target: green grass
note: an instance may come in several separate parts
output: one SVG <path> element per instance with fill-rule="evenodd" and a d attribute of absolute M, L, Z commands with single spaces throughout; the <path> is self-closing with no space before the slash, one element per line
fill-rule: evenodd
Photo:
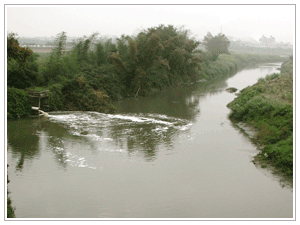
<path fill-rule="evenodd" d="M 280 171 L 289 176 L 293 176 L 293 106 L 292 102 L 293 86 L 292 67 L 290 67 L 290 63 L 284 63 L 281 69 L 281 74 L 272 74 L 258 80 L 258 83 L 250 87 L 243 89 L 238 97 L 227 106 L 232 110 L 228 117 L 233 121 L 244 121 L 256 127 L 259 131 L 256 138 L 258 143 L 266 147 L 264 147 L 259 155 L 260 160 L 266 161 L 274 166 Z M 287 65 L 290 69 L 285 69 Z"/>

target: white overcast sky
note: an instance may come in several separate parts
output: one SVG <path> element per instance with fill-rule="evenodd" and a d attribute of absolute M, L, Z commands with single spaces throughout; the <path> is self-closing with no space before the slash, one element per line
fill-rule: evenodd
<path fill-rule="evenodd" d="M 226 36 L 232 36 L 238 38 L 252 37 L 257 40 L 263 35 L 268 37 L 273 36 L 277 42 L 288 42 L 293 43 L 295 26 L 295 5 L 66 5 L 6 5 L 5 9 L 6 23 L 6 31 L 16 33 L 20 36 L 34 37 L 41 36 L 55 36 L 62 31 L 65 31 L 69 37 L 75 36 L 77 37 L 88 36 L 97 31 L 100 35 L 132 35 L 136 34 L 139 30 L 157 26 L 161 24 L 167 25 L 182 26 L 191 31 L 191 35 L 201 39 L 206 35 L 208 31 L 216 35 L 222 31 Z"/>

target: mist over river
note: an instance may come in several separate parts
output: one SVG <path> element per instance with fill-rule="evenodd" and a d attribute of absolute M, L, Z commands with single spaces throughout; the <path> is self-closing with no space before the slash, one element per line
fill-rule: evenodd
<path fill-rule="evenodd" d="M 114 103 L 119 112 L 112 114 L 94 112 L 50 112 L 49 117 L 12 120 L 7 121 L 7 157 L 10 195 L 17 218 L 201 218 L 293 218 L 293 189 L 282 181 L 268 169 L 261 168 L 252 163 L 252 159 L 259 152 L 248 136 L 227 118 L 230 110 L 225 106 L 236 97 L 234 93 L 228 93 L 225 88 L 234 87 L 240 90 L 257 82 L 258 78 L 277 72 L 282 63 L 269 63 L 253 68 L 245 69 L 232 76 L 220 78 L 208 83 L 197 82 L 176 87 L 149 97 L 127 99 Z"/>

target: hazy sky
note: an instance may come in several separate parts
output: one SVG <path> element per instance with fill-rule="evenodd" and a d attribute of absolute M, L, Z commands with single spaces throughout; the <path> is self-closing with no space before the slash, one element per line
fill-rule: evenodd
<path fill-rule="evenodd" d="M 257 40 L 263 35 L 268 37 L 273 36 L 277 42 L 293 42 L 295 25 L 295 5 L 142 5 L 94 5 L 66 6 L 58 5 L 54 6 L 30 5 L 26 5 L 14 6 L 6 5 L 6 27 L 8 32 L 14 32 L 21 36 L 33 37 L 40 36 L 55 36 L 62 31 L 67 32 L 67 36 L 74 36 L 81 37 L 85 35 L 88 36 L 97 31 L 100 35 L 115 35 L 119 37 L 121 34 L 132 35 L 136 34 L 139 30 L 157 26 L 161 24 L 167 25 L 182 26 L 191 31 L 191 35 L 201 39 L 206 35 L 208 31 L 216 35 L 222 31 L 226 36 L 232 36 L 238 38 L 252 37 Z"/>

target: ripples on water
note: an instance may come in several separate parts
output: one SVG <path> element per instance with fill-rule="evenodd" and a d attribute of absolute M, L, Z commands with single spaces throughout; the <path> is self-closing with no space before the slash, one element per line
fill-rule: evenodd
<path fill-rule="evenodd" d="M 228 87 L 235 87 L 241 89 L 256 82 L 259 77 L 264 77 L 270 68 L 260 68 L 243 70 L 231 79 L 223 78 L 210 83 L 200 83 L 179 88 L 174 88 L 153 98 L 128 99 L 117 103 L 120 114 L 106 114 L 94 112 L 51 112 L 48 118 L 29 119 L 9 121 L 7 125 L 7 139 L 10 188 L 13 205 L 19 218 L 74 218 L 97 218 L 101 217 L 114 218 L 253 218 L 293 217 L 293 193 L 279 186 L 278 181 L 274 181 L 258 171 L 251 161 L 257 151 L 255 146 L 226 119 L 229 112 L 227 105 L 235 96 L 224 91 Z"/>
<path fill-rule="evenodd" d="M 104 152 L 126 153 L 131 155 L 140 155 L 141 151 L 148 161 L 155 159 L 155 153 L 161 144 L 168 148 L 172 148 L 172 140 L 177 134 L 187 132 L 193 124 L 188 120 L 182 119 L 159 114 L 108 114 L 93 112 L 54 112 L 49 115 L 49 122 L 66 127 L 73 138 L 83 138 L 90 144 L 99 151 Z M 85 157 L 77 155 L 73 152 L 69 151 L 65 152 L 65 146 L 55 144 L 52 148 L 59 156 L 58 160 L 65 164 L 72 166 L 85 167 L 93 169 L 97 169 L 97 167 L 88 163 Z M 56 143 L 63 142 L 62 138 L 55 140 Z"/>
<path fill-rule="evenodd" d="M 170 117 L 166 115 L 154 114 L 107 114 L 95 112 L 52 112 L 49 116 L 50 121 L 54 122 L 58 122 L 62 123 L 67 124 L 71 127 L 78 128 L 88 126 L 106 127 L 112 125 L 126 125 L 135 124 L 133 125 L 142 124 L 154 124 L 163 125 L 167 127 L 171 127 L 176 128 L 180 130 L 184 130 L 188 128 L 191 124 L 188 120 L 180 119 L 181 118 Z"/>

